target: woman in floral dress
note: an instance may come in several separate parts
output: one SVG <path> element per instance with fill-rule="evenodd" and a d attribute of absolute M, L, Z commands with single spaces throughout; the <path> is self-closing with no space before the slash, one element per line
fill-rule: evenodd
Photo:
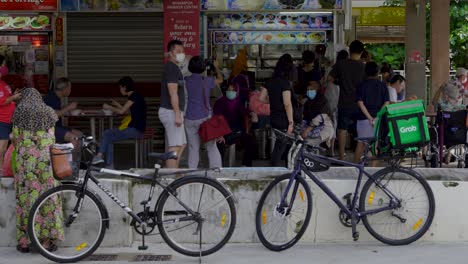
<path fill-rule="evenodd" d="M 54 132 L 54 127 L 58 118 L 53 109 L 45 105 L 39 92 L 33 88 L 26 88 L 22 93 L 18 106 L 14 113 L 12 121 L 13 125 L 12 138 L 17 154 L 16 159 L 15 183 L 16 191 L 16 222 L 17 230 L 18 250 L 25 253 L 30 251 L 30 241 L 27 234 L 27 229 L 29 212 L 36 199 L 43 193 L 59 184 L 53 177 L 51 165 L 49 149 L 51 145 L 55 143 Z M 63 230 L 60 224 L 62 220 L 61 203 L 58 201 L 45 207 L 39 218 L 42 224 L 40 232 L 42 236 L 40 239 L 44 246 L 52 250 L 55 248 L 54 241 L 63 239 Z"/>

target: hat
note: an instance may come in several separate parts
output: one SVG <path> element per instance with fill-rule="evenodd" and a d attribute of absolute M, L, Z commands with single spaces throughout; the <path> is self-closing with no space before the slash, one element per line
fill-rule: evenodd
<path fill-rule="evenodd" d="M 467 74 L 467 70 L 465 68 L 459 67 L 461 68 L 457 68 L 456 73 L 457 78 L 458 76 L 465 75 Z"/>
<path fill-rule="evenodd" d="M 457 99 L 459 95 L 459 88 L 452 84 L 448 83 L 445 83 L 443 89 L 444 94 L 450 98 L 451 99 Z"/>

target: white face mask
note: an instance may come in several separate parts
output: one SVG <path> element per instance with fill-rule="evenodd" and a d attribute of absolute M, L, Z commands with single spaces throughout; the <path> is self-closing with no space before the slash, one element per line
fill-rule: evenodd
<path fill-rule="evenodd" d="M 176 61 L 179 63 L 183 63 L 185 60 L 185 54 L 183 53 L 178 53 L 180 54 L 176 54 Z"/>

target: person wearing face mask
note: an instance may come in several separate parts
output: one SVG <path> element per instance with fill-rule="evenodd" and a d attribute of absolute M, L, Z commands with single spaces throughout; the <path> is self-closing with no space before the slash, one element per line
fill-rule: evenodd
<path fill-rule="evenodd" d="M 166 151 L 176 152 L 178 159 L 176 160 L 166 160 L 166 168 L 178 168 L 179 166 L 180 159 L 187 143 L 184 125 L 185 97 L 184 77 L 178 65 L 179 63 L 183 63 L 185 59 L 184 47 L 182 42 L 178 40 L 173 40 L 168 43 L 167 49 L 170 59 L 164 66 L 161 91 L 160 106 L 158 114 L 159 118 L 165 129 L 166 147 Z"/>
<path fill-rule="evenodd" d="M 458 103 L 461 104 L 468 104 L 468 88 L 467 73 L 466 69 L 462 68 L 457 68 L 456 74 L 456 78 L 453 82 L 453 83 L 459 90 Z"/>
<path fill-rule="evenodd" d="M 16 106 L 15 101 L 21 98 L 21 94 L 18 89 L 17 89 L 13 95 L 11 89 L 7 84 L 1 80 L 2 77 L 8 75 L 8 69 L 6 65 L 6 62 L 4 57 L 0 55 L 0 173 L 0 177 L 3 176 L 3 170 L 2 172 L 4 158 L 3 158 L 8 146 L 9 139 L 12 127 L 11 122 L 12 117 Z"/>
<path fill-rule="evenodd" d="M 310 83 L 310 84 L 307 88 L 306 94 L 307 98 L 304 104 L 302 129 L 302 137 L 307 140 L 310 145 L 318 145 L 325 141 L 330 148 L 332 139 L 335 137 L 335 131 L 333 123 L 333 116 L 326 98 L 323 94 L 319 92 L 320 88 L 320 83 L 315 81 Z"/>
<path fill-rule="evenodd" d="M 374 137 L 374 127 L 377 114 L 384 106 L 390 103 L 389 89 L 386 86 L 386 84 L 378 79 L 379 67 L 375 62 L 370 62 L 365 64 L 365 71 L 368 78 L 357 86 L 356 95 L 356 99 L 359 110 L 357 117 L 357 123 L 358 143 L 355 152 L 355 158 L 354 160 L 357 164 L 361 159 L 364 152 L 365 143 L 359 140 L 359 138 L 367 138 Z"/>
<path fill-rule="evenodd" d="M 249 117 L 249 113 L 245 106 L 241 101 L 239 91 L 239 86 L 235 83 L 231 83 L 226 91 L 224 96 L 217 100 L 214 106 L 213 111 L 214 115 L 222 115 L 228 123 L 232 133 L 226 136 L 218 142 L 218 147 L 223 161 L 224 159 L 224 153 L 227 146 L 239 143 L 243 146 L 244 150 L 242 165 L 250 168 L 252 165 L 254 150 L 253 137 L 247 133 L 247 127 L 245 127 L 245 121 Z"/>

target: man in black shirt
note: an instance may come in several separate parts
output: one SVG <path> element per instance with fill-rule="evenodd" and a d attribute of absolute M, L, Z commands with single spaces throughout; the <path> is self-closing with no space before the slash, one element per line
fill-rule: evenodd
<path fill-rule="evenodd" d="M 59 119 L 56 123 L 55 129 L 55 133 L 56 141 L 59 143 L 69 142 L 73 143 L 75 147 L 79 147 L 79 142 L 76 138 L 82 137 L 82 133 L 79 130 L 73 129 L 63 126 L 62 119 L 64 115 L 73 111 L 77 109 L 78 104 L 75 102 L 70 103 L 64 107 L 62 107 L 61 99 L 69 97 L 71 90 L 72 85 L 70 80 L 67 78 L 60 78 L 56 80 L 54 89 L 47 94 L 44 99 L 45 104 L 49 106 L 54 109 Z"/>
<path fill-rule="evenodd" d="M 184 78 L 178 64 L 185 61 L 185 56 L 183 44 L 180 40 L 173 40 L 168 43 L 168 50 L 170 58 L 169 62 L 165 64 L 164 68 L 161 91 L 160 106 L 158 114 L 159 118 L 165 129 L 166 147 L 166 151 L 173 151 L 177 153 L 178 160 L 170 160 L 166 161 L 166 168 L 177 168 L 179 164 L 180 158 L 186 146 L 186 137 L 183 118 L 184 118 L 183 113 L 185 109 L 185 101 Z"/>
<path fill-rule="evenodd" d="M 361 55 L 364 50 L 364 46 L 362 42 L 355 40 L 350 45 L 350 59 L 340 61 L 334 65 L 329 75 L 330 81 L 332 81 L 339 86 L 340 90 L 338 106 L 338 118 L 337 122 L 339 151 L 339 158 L 344 160 L 347 135 L 350 126 L 353 122 L 354 115 L 357 111 L 357 107 L 355 99 L 357 85 L 365 79 L 364 63 L 361 62 Z"/>

